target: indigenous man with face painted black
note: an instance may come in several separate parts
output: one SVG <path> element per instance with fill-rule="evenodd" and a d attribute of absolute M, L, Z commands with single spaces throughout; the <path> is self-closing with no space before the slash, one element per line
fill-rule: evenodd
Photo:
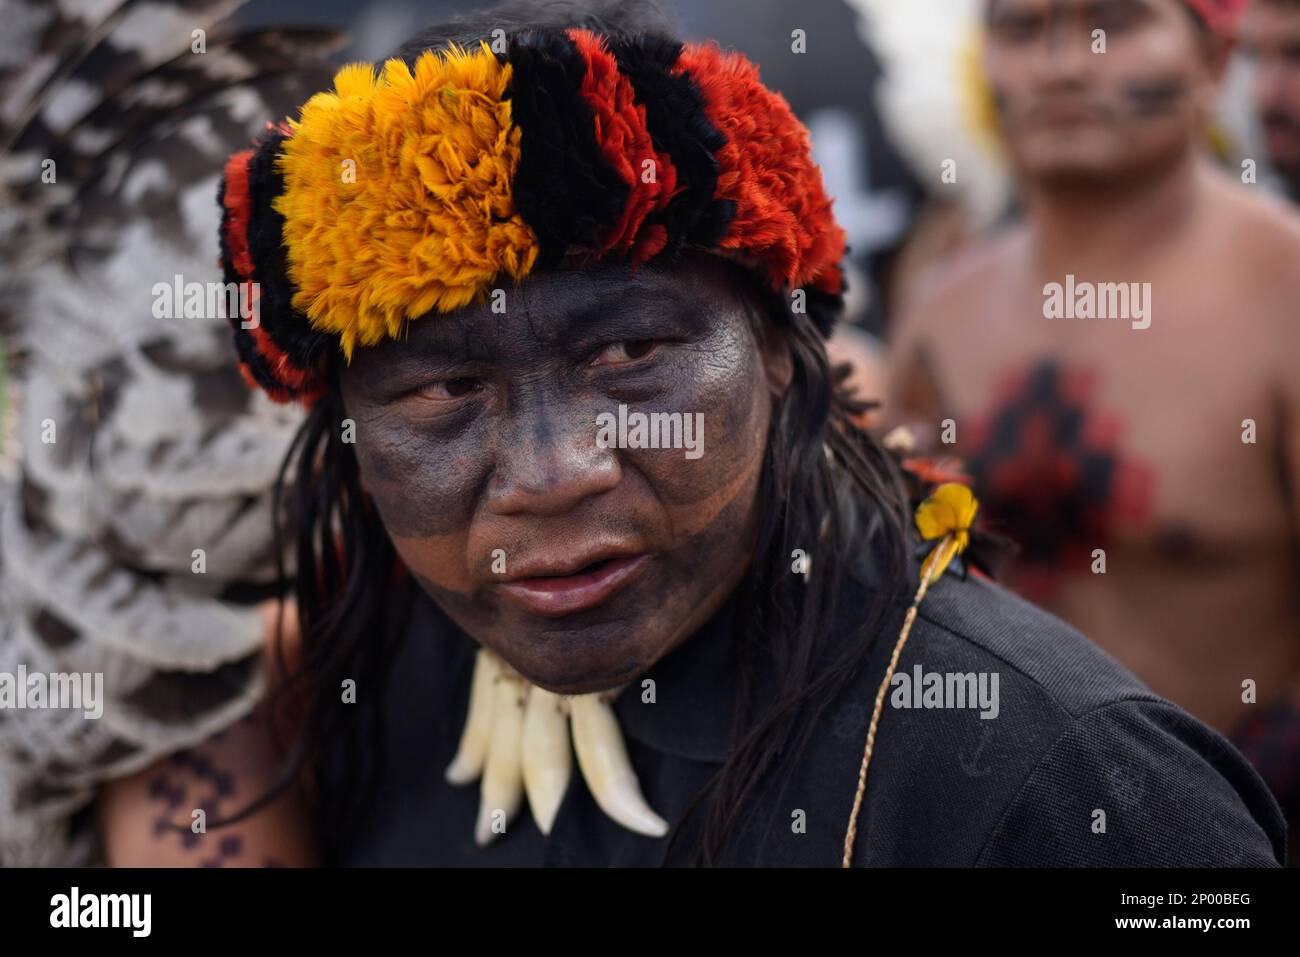
<path fill-rule="evenodd" d="M 824 345 L 841 304 L 843 242 L 799 121 L 739 55 L 674 39 L 643 2 L 537 5 L 490 10 L 422 33 L 382 67 L 347 67 L 288 124 L 230 158 L 223 187 L 223 265 L 229 276 L 261 280 L 261 329 L 234 331 L 242 369 L 253 385 L 310 407 L 294 460 L 302 710 L 287 778 L 255 726 L 106 791 L 100 808 L 109 862 L 201 864 L 230 843 L 244 862 L 491 866 L 700 864 L 860 866 L 1137 865 L 1275 866 L 1285 857 L 1283 818 L 1259 777 L 1214 731 L 1148 690 L 1078 633 L 974 574 L 963 552 L 918 599 L 922 570 L 903 479 L 883 448 L 851 422 L 857 406 L 833 388 Z M 598 421 L 678 413 L 701 417 L 704 455 L 655 444 L 597 441 Z M 970 493 L 948 484 L 916 513 L 921 532 L 960 548 L 971 529 Z M 191 793 L 214 795 L 224 816 L 252 796 L 279 795 L 250 816 L 192 839 L 169 829 Z M 341 151 L 359 160 L 355 183 L 336 182 Z M 801 276 L 810 310 L 794 310 L 787 276 Z M 266 789 L 301 772 L 310 791 Z M 884 687 L 891 703 L 873 726 L 873 702 Z M 501 51 L 479 43 L 502 31 L 510 40 Z M 387 299 L 398 311 L 391 325 L 374 309 Z"/>
<path fill-rule="evenodd" d="M 1253 0 L 1242 19 L 1239 36 L 1241 50 L 1253 63 L 1253 92 L 1256 117 L 1262 129 L 1271 166 L 1281 179 L 1292 201 L 1300 204 L 1300 0 Z"/>
<path fill-rule="evenodd" d="M 990 519 L 1022 548 L 1006 577 L 1010 585 L 1083 630 L 1156 690 L 1237 740 L 1296 818 L 1300 765 L 1300 587 L 1300 335 L 1300 221 L 1280 202 L 1215 167 L 1201 139 L 1229 52 L 1236 3 L 1229 0 L 988 0 L 986 70 L 1009 158 L 1018 176 L 1024 217 L 940 273 L 906 311 L 892 358 L 892 416 L 919 423 L 963 460 Z M 1278 159 L 1289 157 L 1283 112 L 1273 111 Z"/>

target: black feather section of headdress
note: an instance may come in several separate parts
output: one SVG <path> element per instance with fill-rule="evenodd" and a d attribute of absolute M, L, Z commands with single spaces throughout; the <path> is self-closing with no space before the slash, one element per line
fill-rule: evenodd
<path fill-rule="evenodd" d="M 309 320 L 292 306 L 293 288 L 287 272 L 287 255 L 283 240 L 284 216 L 273 208 L 274 199 L 283 193 L 283 178 L 275 160 L 287 135 L 276 128 L 262 138 L 248 168 L 249 208 L 248 245 L 254 266 L 253 278 L 260 286 L 260 322 L 269 337 L 297 368 L 308 371 L 320 357 L 337 345 L 338 337 L 313 329 Z"/>
<path fill-rule="evenodd" d="M 508 57 L 512 67 L 511 91 L 512 117 L 521 130 L 521 154 L 513 185 L 514 202 L 520 214 L 536 234 L 540 246 L 537 269 L 556 267 L 568 248 L 596 248 L 598 233 L 618 221 L 628 201 L 629 188 L 602 156 L 596 138 L 593 116 L 580 91 L 587 64 L 566 34 L 528 30 L 511 38 Z"/>
<path fill-rule="evenodd" d="M 671 72 L 682 51 L 682 42 L 649 33 L 635 38 L 610 38 L 609 44 L 622 72 L 633 85 L 638 103 L 645 105 L 648 130 L 657 149 L 667 153 L 674 164 L 682 189 L 668 206 L 647 218 L 647 224 L 662 223 L 667 227 L 668 243 L 656 259 L 671 262 L 685 244 L 711 249 L 721 241 L 736 211 L 732 202 L 714 199 L 718 177 L 716 154 L 728 140 L 709 120 L 701 93 L 688 74 Z"/>

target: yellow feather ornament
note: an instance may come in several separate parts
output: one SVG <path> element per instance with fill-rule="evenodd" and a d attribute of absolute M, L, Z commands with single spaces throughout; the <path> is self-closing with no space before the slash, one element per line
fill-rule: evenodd
<path fill-rule="evenodd" d="M 938 541 L 928 554 L 922 568 L 919 585 L 907 613 L 884 677 L 878 689 L 858 778 L 857 788 L 843 847 L 842 867 L 850 868 L 857 829 L 857 822 L 865 791 L 866 779 L 886 694 L 918 612 L 919 606 L 930 586 L 938 580 L 956 555 L 964 551 L 970 543 L 970 531 L 979 503 L 966 486 L 956 483 L 944 483 L 916 509 L 915 520 L 922 539 Z"/>

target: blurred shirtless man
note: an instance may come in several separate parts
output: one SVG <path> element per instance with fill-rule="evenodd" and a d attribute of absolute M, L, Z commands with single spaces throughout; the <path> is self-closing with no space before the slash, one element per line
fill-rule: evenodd
<path fill-rule="evenodd" d="M 1263 129 L 1270 161 L 1294 201 L 1300 204 L 1300 0 L 1254 0 L 1241 25 L 1242 49 L 1254 63 L 1254 99 L 1259 121 Z"/>
<path fill-rule="evenodd" d="M 984 504 L 984 518 L 1023 547 L 1006 582 L 1076 625 L 1155 689 L 1235 738 L 1274 789 L 1295 827 L 1300 757 L 1300 405 L 1300 220 L 1261 190 L 1215 170 L 1201 151 L 1201 134 L 1228 53 L 1232 0 L 988 0 L 986 67 L 1027 215 L 1016 227 L 968 253 L 911 304 L 893 349 L 891 418 L 924 424 L 923 434 L 954 440 Z M 1242 687 L 1254 682 L 1256 704 Z"/>

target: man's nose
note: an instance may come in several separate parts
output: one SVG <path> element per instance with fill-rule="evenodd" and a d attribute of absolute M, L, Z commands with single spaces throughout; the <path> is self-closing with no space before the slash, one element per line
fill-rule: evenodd
<path fill-rule="evenodd" d="M 598 447 L 596 418 L 561 421 L 559 416 L 540 414 L 507 432 L 496 456 L 496 467 L 489 481 L 488 508 L 496 514 L 564 514 L 577 506 L 585 499 L 615 488 L 621 479 L 621 470 L 615 450 Z"/>
<path fill-rule="evenodd" d="M 1077 81 L 1085 76 L 1099 54 L 1093 53 L 1094 39 L 1091 30 L 1076 17 L 1057 15 L 1050 18 L 1037 44 L 1034 66 L 1039 79 L 1050 81 Z"/>

